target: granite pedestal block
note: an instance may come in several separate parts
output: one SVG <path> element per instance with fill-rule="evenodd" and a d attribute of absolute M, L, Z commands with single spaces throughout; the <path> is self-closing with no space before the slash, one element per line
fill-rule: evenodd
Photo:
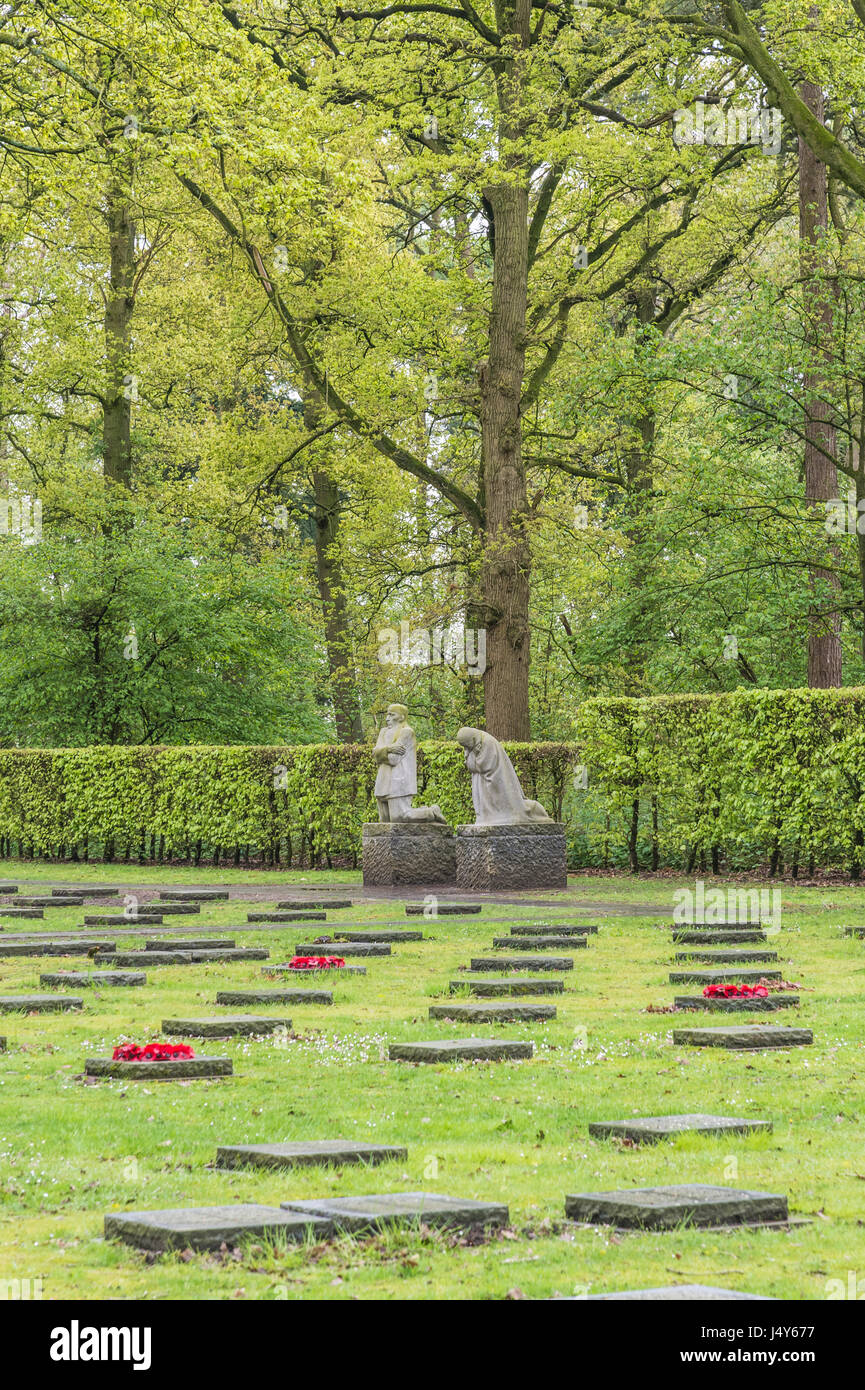
<path fill-rule="evenodd" d="M 566 841 L 564 824 L 556 822 L 531 821 L 523 823 L 496 825 L 461 825 L 456 829 L 456 881 L 459 888 L 486 891 L 534 889 L 563 889 L 567 887 Z"/>
<path fill-rule="evenodd" d="M 401 822 L 363 824 L 362 829 L 362 853 L 363 885 L 368 886 L 389 886 L 407 884 L 454 884 L 456 875 L 456 856 L 454 832 L 450 826 L 432 822 L 407 821 Z"/>

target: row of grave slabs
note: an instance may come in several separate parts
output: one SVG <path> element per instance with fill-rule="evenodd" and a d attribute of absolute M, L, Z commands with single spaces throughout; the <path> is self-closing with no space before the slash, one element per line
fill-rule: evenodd
<path fill-rule="evenodd" d="M 106 1215 L 105 1236 L 153 1251 L 186 1248 L 209 1250 L 257 1236 L 304 1240 L 370 1232 L 392 1224 L 493 1228 L 509 1223 L 507 1206 L 427 1193 L 389 1193 L 282 1203 L 279 1208 L 248 1204 Z M 573 969 L 573 953 L 585 949 L 596 925 L 520 924 L 492 942 L 499 955 L 472 958 L 468 976 L 450 983 L 450 993 L 476 996 L 430 1006 L 429 1017 L 470 1023 L 543 1020 L 555 1017 L 555 1006 L 546 999 L 564 991 L 556 973 Z M 697 1184 L 567 1195 L 566 1217 L 581 1223 L 611 1225 L 624 1230 L 671 1230 L 683 1224 L 710 1226 L 790 1224 L 786 1197 L 777 1194 Z M 699 944 L 704 950 L 677 954 L 676 961 L 688 968 L 671 972 L 670 983 L 780 978 L 780 971 L 765 968 L 778 955 L 750 945 L 767 939 L 759 925 L 718 924 L 710 928 L 675 929 L 676 944 Z M 336 1141 L 229 1146 L 218 1149 L 215 1166 L 286 1168 L 318 1164 L 374 1164 L 407 1156 L 403 1148 Z M 771 1122 L 689 1113 L 590 1125 L 594 1136 L 650 1143 L 681 1132 L 746 1134 L 771 1129 Z M 521 1060 L 533 1056 L 532 1042 L 473 1037 L 394 1044 L 388 1049 L 391 1060 L 421 1064 L 460 1060 Z M 118 953 L 113 943 L 98 943 L 94 959 L 125 967 L 133 955 L 145 963 L 195 963 L 203 958 L 266 958 L 268 953 L 236 948 L 234 941 L 183 938 L 176 941 L 148 940 L 143 951 Z M 754 1050 L 810 1044 L 810 1030 L 762 1025 L 675 1029 L 674 1044 Z M 86 1069 L 91 1076 L 158 1080 L 231 1075 L 231 1058 L 202 1057 L 170 1062 L 120 1062 L 91 1058 Z M 208 1037 L 253 1036 L 291 1027 L 290 1018 L 243 1016 L 162 1021 L 168 1035 Z M 334 933 L 341 956 L 388 955 L 394 942 L 422 939 L 422 932 L 384 928 Z M 229 895 L 194 889 L 168 891 L 141 916 L 88 917 L 84 925 L 139 921 L 155 924 L 159 910 L 195 911 L 198 903 Z M 274 911 L 248 913 L 250 924 L 325 919 L 325 912 L 307 909 L 349 907 L 353 904 L 331 898 L 312 904 L 309 900 L 281 902 Z M 333 1001 L 327 990 L 220 991 L 217 1004 Z M 751 1298 L 755 1295 L 691 1286 L 672 1286 L 664 1289 L 581 1297 Z M 144 984 L 144 973 L 116 970 L 41 975 L 44 985 L 83 983 L 98 976 L 103 984 Z M 0 1007 L 78 1007 L 80 998 L 51 995 L 2 999 Z M 438 912 L 463 915 L 482 911 L 479 904 L 440 904 Z M 702 996 L 681 996 L 674 1001 L 679 1008 L 706 1007 Z M 15 903 L 22 911 L 45 910 L 46 900 Z M 321 942 L 299 946 L 301 955 L 321 952 Z M 60 953 L 64 943 L 46 943 L 41 953 Z M 75 949 L 93 954 L 92 943 L 75 942 Z M 695 961 L 712 963 L 716 970 L 696 970 Z M 421 905 L 408 904 L 408 916 L 426 911 Z M 537 977 L 514 976 L 513 971 L 539 971 Z M 290 971 L 287 963 L 265 971 Z M 360 974 L 366 967 L 345 966 Z"/>

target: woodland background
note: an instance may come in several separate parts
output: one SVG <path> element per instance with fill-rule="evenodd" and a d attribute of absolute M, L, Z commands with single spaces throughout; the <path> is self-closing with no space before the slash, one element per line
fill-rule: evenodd
<path fill-rule="evenodd" d="M 590 0 L 586 3 L 404 3 L 348 10 L 331 3 L 71 0 L 62 5 L 11 1 L 0 14 L 0 444 L 7 523 L 0 545 L 0 745 L 9 749 L 119 745 L 356 743 L 369 739 L 389 698 L 407 702 L 420 737 L 445 738 L 466 722 L 518 741 L 578 741 L 585 699 L 854 686 L 863 681 L 865 549 L 856 502 L 865 497 L 865 241 L 865 4 Z M 379 661 L 380 630 L 486 630 L 488 667 L 480 680 L 455 663 L 392 666 Z M 740 113 L 779 112 L 777 148 L 762 145 Z M 682 116 L 702 102 L 704 141 L 682 140 Z"/>

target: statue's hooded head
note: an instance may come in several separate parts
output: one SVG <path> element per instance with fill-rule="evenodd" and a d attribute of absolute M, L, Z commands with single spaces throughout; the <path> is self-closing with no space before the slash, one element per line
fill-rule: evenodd
<path fill-rule="evenodd" d="M 456 736 L 457 742 L 464 747 L 468 753 L 480 747 L 483 739 L 483 735 L 482 731 L 472 727 L 461 727 Z"/>

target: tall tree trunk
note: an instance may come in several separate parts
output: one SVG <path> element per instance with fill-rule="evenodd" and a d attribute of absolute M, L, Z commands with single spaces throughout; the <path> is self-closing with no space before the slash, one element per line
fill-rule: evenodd
<path fill-rule="evenodd" d="M 494 260 L 488 358 L 479 368 L 484 505 L 486 521 L 481 583 L 487 633 L 487 668 L 484 674 L 486 728 L 495 738 L 530 739 L 529 694 L 530 639 L 529 610 L 531 559 L 527 530 L 528 504 L 521 434 L 521 397 L 524 383 L 529 261 L 528 248 L 528 177 L 522 152 L 522 68 L 530 43 L 531 0 L 516 0 L 512 9 L 501 0 L 499 7 L 513 45 L 511 56 L 501 61 L 497 72 L 501 146 L 516 151 L 502 158 L 510 180 L 484 189 L 491 220 L 491 240 Z"/>
<path fill-rule="evenodd" d="M 825 518 L 825 502 L 838 496 L 835 429 L 830 421 L 825 375 L 820 366 L 831 354 L 833 308 L 831 271 L 826 242 L 828 227 L 828 189 L 827 170 L 800 137 L 798 159 L 799 187 L 799 247 L 807 337 L 813 361 L 804 377 L 805 429 L 804 473 L 806 502 L 814 514 L 815 526 Z M 840 635 L 840 614 L 833 610 L 839 585 L 837 577 L 818 563 L 809 572 L 813 599 L 809 614 L 807 668 L 808 687 L 816 688 L 838 687 L 842 682 L 842 653 Z M 817 120 L 824 121 L 823 91 L 812 82 L 803 82 L 799 91 L 803 100 Z"/>
<path fill-rule="evenodd" d="M 130 343 L 132 315 L 134 307 L 135 229 L 128 201 L 120 187 L 114 185 L 109 189 L 107 218 L 110 246 L 110 269 L 109 286 L 105 304 L 104 325 L 106 357 L 106 385 L 103 406 L 103 475 L 129 488 L 132 475 L 131 408 L 136 386 L 130 370 Z"/>
<path fill-rule="evenodd" d="M 864 454 L 858 439 L 853 439 L 850 459 L 853 475 L 853 494 L 856 505 L 856 543 L 860 585 L 862 595 L 860 621 L 861 621 L 860 648 L 865 660 L 865 533 L 860 528 L 859 522 L 865 514 L 865 472 L 863 468 Z M 863 395 L 862 420 L 865 421 L 865 381 L 862 386 Z"/>
<path fill-rule="evenodd" d="M 351 643 L 344 581 L 338 547 L 340 508 L 337 484 L 329 474 L 317 468 L 313 475 L 315 503 L 315 545 L 317 584 L 323 612 L 325 639 L 337 734 L 340 742 L 359 742 L 363 738 L 358 694 L 351 654 Z"/>
<path fill-rule="evenodd" d="M 653 648 L 656 616 L 649 599 L 648 589 L 655 565 L 648 534 L 652 521 L 654 501 L 654 455 L 657 427 L 655 404 L 648 395 L 640 414 L 626 421 L 633 439 L 623 458 L 627 480 L 629 516 L 624 529 L 631 545 L 626 559 L 629 612 L 629 635 L 623 655 L 628 684 L 627 694 L 637 697 L 646 693 L 646 657 Z M 654 292 L 646 286 L 637 295 L 635 335 L 635 351 L 640 348 L 648 326 L 653 323 L 655 316 Z"/>

